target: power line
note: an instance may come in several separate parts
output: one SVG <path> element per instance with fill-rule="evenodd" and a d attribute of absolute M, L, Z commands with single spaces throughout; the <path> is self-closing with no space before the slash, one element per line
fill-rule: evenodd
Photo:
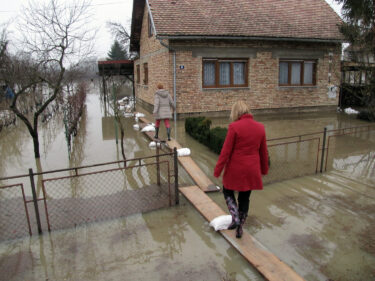
<path fill-rule="evenodd" d="M 103 3 L 92 4 L 86 5 L 90 7 L 101 6 L 106 6 L 122 4 L 127 4 L 123 1 L 119 2 L 117 2 Z M 13 13 L 18 12 L 18 10 L 0 10 L 0 13 Z"/>

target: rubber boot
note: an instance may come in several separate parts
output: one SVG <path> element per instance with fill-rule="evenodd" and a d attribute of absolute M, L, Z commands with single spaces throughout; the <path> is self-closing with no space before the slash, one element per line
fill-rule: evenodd
<path fill-rule="evenodd" d="M 171 141 L 170 132 L 171 134 L 171 129 L 169 128 L 165 129 L 167 130 L 167 133 L 168 141 Z"/>
<path fill-rule="evenodd" d="M 247 214 L 242 212 L 239 212 L 239 218 L 240 222 L 238 226 L 237 225 L 236 234 L 236 238 L 241 238 L 243 234 L 243 226 L 246 220 L 247 216 Z"/>
<path fill-rule="evenodd" d="M 232 221 L 230 225 L 229 224 L 228 229 L 235 229 L 239 224 L 240 226 L 240 222 L 238 210 L 236 202 L 232 197 L 228 196 L 224 198 L 225 199 L 228 209 L 232 217 Z"/>
<path fill-rule="evenodd" d="M 158 139 L 159 128 L 157 127 L 156 126 L 155 131 L 154 139 Z"/>

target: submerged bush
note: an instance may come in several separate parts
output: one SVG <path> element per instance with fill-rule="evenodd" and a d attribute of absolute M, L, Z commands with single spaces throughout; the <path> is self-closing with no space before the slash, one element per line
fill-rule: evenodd
<path fill-rule="evenodd" d="M 206 145 L 208 145 L 209 139 L 209 134 L 210 128 L 212 121 L 204 117 L 190 117 L 185 119 L 185 131 L 191 136 L 200 142 Z"/>
<path fill-rule="evenodd" d="M 225 140 L 228 129 L 226 128 L 218 127 L 216 127 L 210 130 L 209 148 L 213 151 L 218 154 L 220 154 L 221 150 Z"/>
<path fill-rule="evenodd" d="M 219 154 L 220 152 L 226 136 L 227 130 L 226 128 L 217 127 L 213 129 L 210 129 L 212 122 L 211 120 L 204 117 L 190 117 L 185 119 L 185 131 L 191 136 L 201 143 L 202 143 L 209 147 L 213 151 Z"/>
<path fill-rule="evenodd" d="M 375 112 L 369 109 L 362 109 L 357 116 L 358 119 L 369 121 L 375 122 Z"/>
<path fill-rule="evenodd" d="M 206 118 L 204 117 L 189 117 L 185 119 L 185 130 L 190 136 L 194 137 L 196 133 L 196 132 L 199 122 L 203 121 Z"/>

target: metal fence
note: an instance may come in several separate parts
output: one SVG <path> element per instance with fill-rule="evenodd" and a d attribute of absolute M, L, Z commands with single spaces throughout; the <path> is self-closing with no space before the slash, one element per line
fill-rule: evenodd
<path fill-rule="evenodd" d="M 177 151 L 161 154 L 158 148 L 156 154 L 152 156 L 127 160 L 38 173 L 34 173 L 31 168 L 28 175 L 24 175 L 5 178 L 0 178 L 0 240 L 12 239 L 33 233 L 73 227 L 81 224 L 121 217 L 136 213 L 145 212 L 173 205 L 179 203 L 178 180 Z M 23 181 L 23 183 L 7 185 L 2 184 L 9 181 Z"/>
<path fill-rule="evenodd" d="M 270 165 L 269 174 L 264 177 L 264 183 L 269 183 L 317 173 L 330 170 L 335 166 L 334 160 L 341 155 L 343 157 L 355 151 L 368 150 L 371 143 L 375 141 L 375 125 L 360 126 L 330 130 L 325 129 L 323 131 L 300 135 L 271 139 L 267 140 L 269 156 L 270 156 Z"/>
<path fill-rule="evenodd" d="M 325 162 L 324 171 L 328 171 L 333 169 L 338 170 L 345 170 L 351 172 L 355 172 L 356 167 L 363 171 L 366 165 L 368 171 L 373 172 L 375 168 L 370 166 L 375 164 L 374 158 L 375 136 L 375 126 L 367 126 L 365 127 L 356 127 L 337 130 L 327 138 L 327 156 Z"/>
<path fill-rule="evenodd" d="M 11 239 L 43 231 L 74 227 L 81 224 L 120 217 L 140 212 L 145 212 L 164 207 L 171 206 L 179 202 L 178 192 L 179 176 L 176 148 L 172 153 L 156 149 L 156 155 L 146 157 L 52 171 L 35 173 L 31 168 L 27 175 L 4 178 L 0 178 L 0 240 Z M 302 135 L 279 138 L 267 140 L 270 159 L 270 168 L 269 173 L 264 179 L 264 183 L 269 183 L 317 173 L 347 165 L 362 165 L 365 161 L 374 167 L 375 125 L 364 126 L 330 130 Z M 366 159 L 359 158 L 356 153 L 369 149 L 369 144 L 374 144 Z M 345 162 L 349 155 L 354 155 L 354 161 Z M 182 169 L 180 181 L 184 179 L 184 173 Z"/>
<path fill-rule="evenodd" d="M 3 239 L 7 239 L 21 237 L 31 233 L 30 217 L 27 206 L 27 200 L 25 195 L 24 188 L 22 184 L 16 184 L 12 185 L 2 186 L 0 188 L 1 195 L 0 200 L 0 237 Z"/>

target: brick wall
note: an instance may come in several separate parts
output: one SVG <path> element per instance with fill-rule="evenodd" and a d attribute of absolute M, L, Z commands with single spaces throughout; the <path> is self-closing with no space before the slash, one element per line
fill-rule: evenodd
<path fill-rule="evenodd" d="M 160 41 L 155 38 L 155 36 L 149 37 L 148 32 L 148 16 L 147 5 L 145 5 L 144 15 L 142 25 L 142 29 L 140 41 L 140 54 L 139 59 L 135 60 L 134 67 L 134 72 L 137 76 L 137 65 L 140 65 L 140 83 L 135 83 L 135 93 L 137 98 L 142 101 L 152 105 L 154 92 L 156 91 L 156 86 L 158 83 L 162 83 L 165 89 L 169 90 L 172 95 L 173 91 L 173 77 L 172 68 L 170 67 L 172 60 L 168 49 L 161 45 Z M 148 81 L 147 85 L 144 84 L 144 63 L 148 63 Z"/>
<path fill-rule="evenodd" d="M 185 42 L 169 42 L 176 50 L 176 84 L 177 114 L 191 113 L 228 111 L 236 100 L 243 99 L 254 109 L 288 109 L 309 110 L 328 106 L 335 107 L 338 103 L 338 91 L 335 98 L 328 98 L 328 84 L 340 85 L 340 49 L 338 44 L 306 43 L 247 41 L 225 43 L 218 41 L 201 42 L 187 41 Z M 220 48 L 227 51 L 236 48 L 253 50 L 253 55 L 249 56 L 248 73 L 249 86 L 245 88 L 219 89 L 202 89 L 202 56 L 193 52 L 200 48 Z M 136 96 L 141 100 L 152 105 L 157 82 L 163 83 L 173 97 L 173 54 L 154 37 L 148 37 L 147 20 L 148 15 L 146 7 L 142 28 L 140 58 L 135 61 L 135 72 L 137 63 L 141 65 L 141 84 L 136 85 Z M 279 68 L 279 59 L 288 57 L 282 57 L 283 52 L 292 54 L 300 52 L 306 58 L 310 52 L 316 56 L 316 50 L 320 51 L 317 60 L 316 86 L 310 87 L 282 87 L 278 86 Z M 149 79 L 148 85 L 143 85 L 143 65 L 146 61 L 148 63 Z M 328 82 L 328 72 L 331 72 L 330 82 Z"/>

